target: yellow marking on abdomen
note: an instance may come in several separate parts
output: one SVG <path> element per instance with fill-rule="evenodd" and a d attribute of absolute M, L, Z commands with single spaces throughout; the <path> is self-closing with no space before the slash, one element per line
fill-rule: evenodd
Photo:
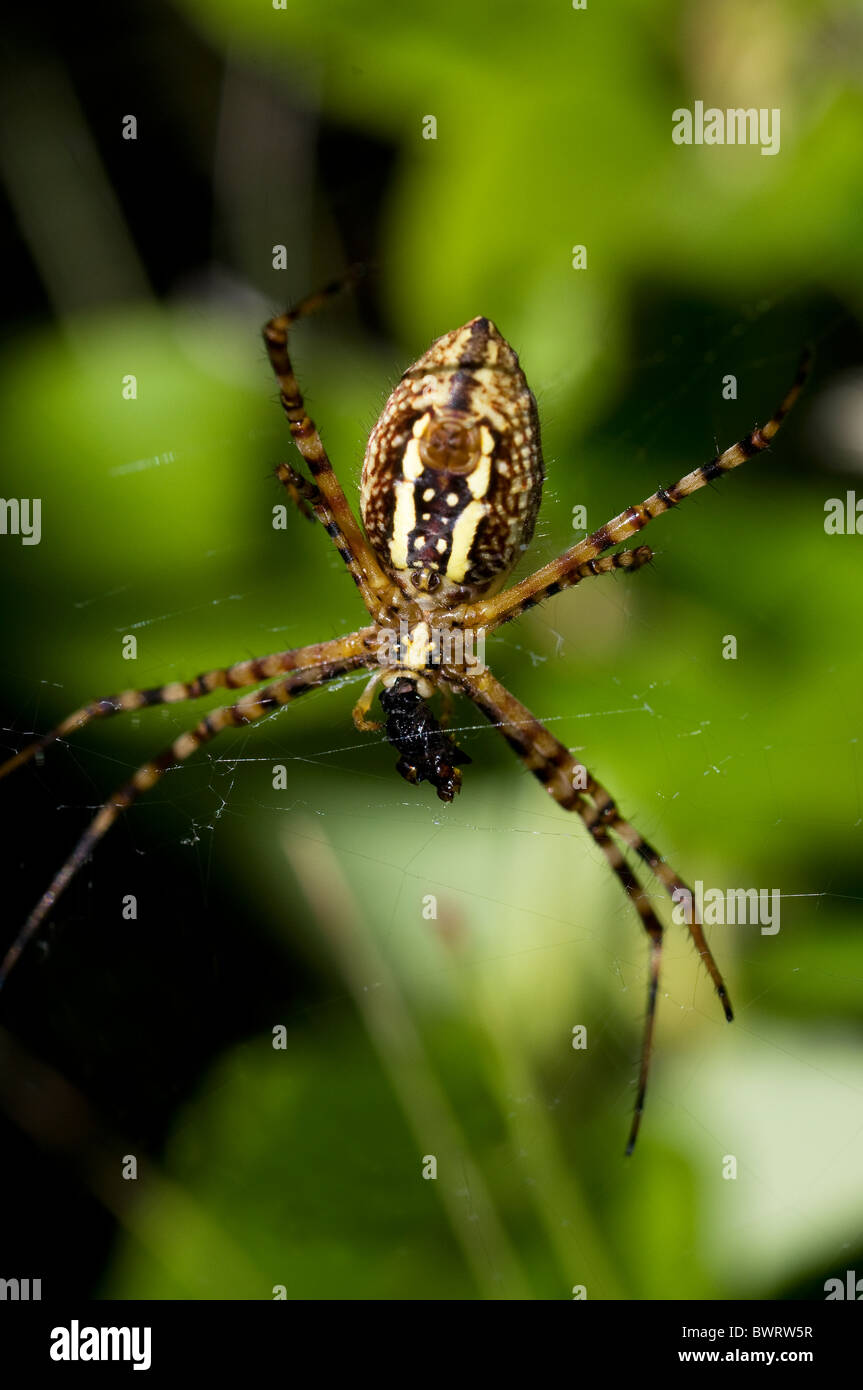
<path fill-rule="evenodd" d="M 467 478 L 467 486 L 475 500 L 483 497 L 487 494 L 491 473 L 491 458 L 485 455 L 481 462 Z"/>
<path fill-rule="evenodd" d="M 390 556 L 393 566 L 398 570 L 408 569 L 408 546 L 410 538 L 416 526 L 416 512 L 413 483 L 403 478 L 395 482 L 394 487 L 396 499 L 392 523 L 392 534 L 389 541 Z"/>
<path fill-rule="evenodd" d="M 487 513 L 487 504 L 477 501 L 471 501 L 463 510 L 456 521 L 452 534 L 451 554 L 445 573 L 447 578 L 454 582 L 462 582 L 469 566 L 471 549 L 480 523 Z"/>
<path fill-rule="evenodd" d="M 417 438 L 411 438 L 405 448 L 402 460 L 402 470 L 404 478 L 415 481 L 421 476 L 425 468 L 419 454 L 419 444 Z"/>

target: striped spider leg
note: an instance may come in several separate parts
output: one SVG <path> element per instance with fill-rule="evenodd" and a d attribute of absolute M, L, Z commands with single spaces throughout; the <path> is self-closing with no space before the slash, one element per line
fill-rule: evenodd
<path fill-rule="evenodd" d="M 218 689 L 247 689 L 286 672 L 306 672 L 328 667 L 332 660 L 353 654 L 356 639 L 371 649 L 374 628 L 367 628 L 347 637 L 241 661 L 228 667 L 210 670 L 188 681 L 177 681 L 147 689 L 130 689 L 92 701 L 64 718 L 59 724 L 0 765 L 0 780 L 58 740 L 78 731 L 94 720 L 137 711 L 148 707 L 200 698 Z"/>
<path fill-rule="evenodd" d="M 142 766 L 103 804 L 27 918 L 0 964 L 0 987 L 58 899 L 118 817 L 142 793 L 154 786 L 169 769 L 177 766 L 227 728 L 253 724 L 303 694 L 368 663 L 371 629 L 364 629 L 345 638 L 307 648 L 244 662 L 228 669 L 210 672 L 187 683 L 174 683 L 148 691 L 129 691 L 83 708 L 42 739 L 23 750 L 27 755 L 65 733 L 78 729 L 91 718 L 196 697 L 223 686 L 249 685 L 280 670 L 289 672 L 261 689 L 244 695 L 238 702 L 213 710 L 156 756 Z M 0 767 L 0 778 L 24 760 L 21 753 Z M 309 653 L 314 652 L 316 660 L 309 660 Z"/>
<path fill-rule="evenodd" d="M 637 910 L 650 940 L 650 955 L 647 1011 L 642 1045 L 636 1101 L 626 1153 L 632 1154 L 643 1113 L 653 1039 L 662 954 L 663 928 L 644 889 L 628 865 L 618 840 L 637 854 L 657 876 L 670 896 L 687 886 L 633 826 L 622 817 L 612 796 L 562 743 L 486 669 L 479 674 L 449 672 L 450 678 L 502 734 L 508 744 L 564 811 L 576 812 L 597 844 Z M 721 1000 L 728 1022 L 733 1016 L 726 987 L 704 936 L 700 921 L 692 920 L 688 929 Z"/>
<path fill-rule="evenodd" d="M 324 526 L 345 561 L 369 613 L 374 617 L 400 605 L 399 591 L 384 572 L 375 553 L 355 519 L 325 449 L 316 425 L 305 409 L 304 399 L 295 375 L 288 348 L 289 329 L 298 320 L 315 312 L 330 298 L 357 279 L 361 268 L 356 269 L 304 299 L 292 310 L 272 319 L 264 328 L 263 335 L 270 362 L 279 386 L 281 403 L 295 444 L 308 467 L 314 481 L 311 485 L 287 464 L 280 465 L 275 472 L 292 498 L 307 515 L 310 509 Z"/>
<path fill-rule="evenodd" d="M 507 621 L 571 585 L 582 566 L 643 529 L 649 522 L 678 504 L 689 495 L 768 448 L 799 396 L 811 369 L 812 356 L 808 350 L 802 354 L 795 378 L 778 408 L 764 426 L 754 428 L 746 437 L 715 456 L 709 463 L 699 466 L 669 487 L 660 488 L 641 503 L 629 507 L 558 557 L 500 595 L 456 611 L 453 618 L 490 628 Z"/>

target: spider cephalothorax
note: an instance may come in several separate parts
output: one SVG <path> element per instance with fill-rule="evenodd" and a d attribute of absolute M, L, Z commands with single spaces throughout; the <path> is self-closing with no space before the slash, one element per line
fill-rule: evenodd
<path fill-rule="evenodd" d="M 483 661 L 484 635 L 558 592 L 596 575 L 640 568 L 652 558 L 649 546 L 611 551 L 686 496 L 768 447 L 799 393 L 808 367 L 805 357 L 794 383 L 770 421 L 710 461 L 621 513 L 534 573 L 498 593 L 533 532 L 543 481 L 543 464 L 535 403 L 515 353 L 487 318 L 477 318 L 441 338 L 403 375 L 370 436 L 363 472 L 361 506 L 365 535 L 347 502 L 299 389 L 288 350 L 288 328 L 340 286 L 334 285 L 266 325 L 264 337 L 294 441 L 312 476 L 310 481 L 282 462 L 275 474 L 299 508 L 322 523 L 348 568 L 372 623 L 338 639 L 249 660 L 150 690 L 132 690 L 87 704 L 0 767 L 1 777 L 59 738 L 109 714 L 203 696 L 219 688 L 247 690 L 239 699 L 212 711 L 128 779 L 101 808 L 12 942 L 0 967 L 0 985 L 63 891 L 123 809 L 164 774 L 230 726 L 254 724 L 311 689 L 362 668 L 373 673 L 353 712 L 359 729 L 380 728 L 368 717 L 375 687 L 382 682 L 386 737 L 399 753 L 398 771 L 411 782 L 430 781 L 443 801 L 451 801 L 460 784 L 460 765 L 469 762 L 426 703 L 435 693 L 464 695 L 482 712 L 561 807 L 578 815 L 636 909 L 651 942 L 647 1014 L 635 1107 L 627 1151 L 634 1146 L 645 1096 L 659 980 L 663 927 L 638 873 L 651 870 L 671 898 L 689 890 L 673 869 L 621 814 L 608 791 L 490 672 Z M 686 925 L 730 1020 L 728 996 L 697 916 Z"/>
<path fill-rule="evenodd" d="M 444 608 L 496 590 L 532 538 L 544 476 L 537 409 L 516 354 L 488 318 L 479 317 L 438 339 L 402 377 L 372 431 L 366 451 L 361 488 L 361 510 L 366 533 L 383 568 L 410 597 L 424 607 Z"/>

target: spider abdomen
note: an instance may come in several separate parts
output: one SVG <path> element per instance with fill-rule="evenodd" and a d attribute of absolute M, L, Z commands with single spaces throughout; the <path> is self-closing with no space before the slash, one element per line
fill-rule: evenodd
<path fill-rule="evenodd" d="M 363 467 L 361 505 L 365 531 L 383 567 L 412 599 L 424 607 L 446 607 L 492 591 L 503 581 L 532 537 L 543 484 L 544 472 L 536 405 L 514 351 L 488 319 L 478 318 L 439 339 L 406 373 L 390 397 L 370 437 Z"/>

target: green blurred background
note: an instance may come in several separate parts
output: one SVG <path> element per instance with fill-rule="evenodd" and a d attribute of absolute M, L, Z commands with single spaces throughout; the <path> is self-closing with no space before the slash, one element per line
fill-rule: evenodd
<path fill-rule="evenodd" d="M 367 435 L 399 373 L 436 336 L 482 312 L 514 343 L 539 401 L 549 475 L 531 565 L 573 543 L 573 508 L 585 505 L 590 529 L 744 434 L 779 403 L 804 342 L 817 348 L 815 377 L 772 451 L 650 528 L 656 564 L 561 595 L 489 641 L 489 664 L 612 789 L 623 810 L 690 882 L 782 890 L 781 932 L 717 926 L 711 938 L 738 1012 L 730 1029 L 682 928 L 668 930 L 653 1073 L 638 1151 L 624 1160 L 644 1006 L 647 949 L 637 918 L 587 836 L 552 805 L 475 710 L 458 707 L 459 739 L 474 761 L 452 808 L 395 776 L 393 750 L 350 723 L 358 682 L 317 692 L 256 730 L 233 733 L 175 773 L 124 820 L 55 911 L 49 952 L 30 951 L 2 998 L 5 1175 L 32 1193 L 4 1242 L 66 1291 L 129 1298 L 371 1298 L 567 1298 L 581 1284 L 591 1299 L 822 1297 L 823 1280 L 863 1266 L 861 987 L 860 537 L 824 534 L 824 502 L 863 485 L 863 20 L 858 6 L 833 3 L 654 3 L 401 5 L 186 3 L 99 8 L 11 34 L 3 51 L 4 119 L 0 153 L 10 302 L 0 371 L 4 497 L 42 497 L 42 544 L 0 543 L 4 602 L 3 744 L 12 752 L 86 698 L 337 635 L 363 620 L 354 588 L 324 536 L 298 517 L 274 531 L 275 462 L 292 454 L 258 333 L 267 315 L 361 259 L 375 263 L 360 291 L 297 331 L 296 366 L 334 462 L 353 499 Z M 198 716 L 199 704 L 91 727 L 1 788 L 10 813 L 5 928 L 10 937 L 101 799 Z M 694 103 L 781 109 L 781 151 L 672 145 L 671 112 Z M 125 1153 L 141 1157 L 138 1183 L 116 1181 Z M 119 902 L 136 893 L 139 920 L 123 922 Z M 123 635 L 138 637 L 137 661 L 121 659 Z M 587 1025 L 588 1050 L 571 1049 L 574 1025 Z M 137 116 L 138 140 L 121 139 L 126 115 Z"/>

